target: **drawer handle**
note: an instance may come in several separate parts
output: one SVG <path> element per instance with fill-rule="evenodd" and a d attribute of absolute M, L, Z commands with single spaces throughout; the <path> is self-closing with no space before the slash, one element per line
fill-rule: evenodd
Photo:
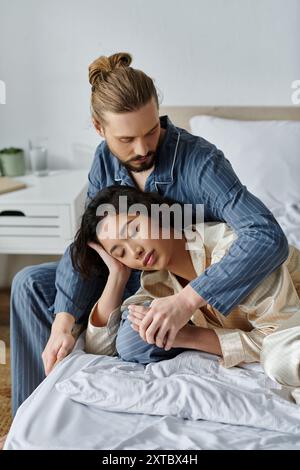
<path fill-rule="evenodd" d="M 14 210 L 5 210 L 1 212 L 0 211 L 0 216 L 25 216 L 25 215 L 22 211 Z"/>

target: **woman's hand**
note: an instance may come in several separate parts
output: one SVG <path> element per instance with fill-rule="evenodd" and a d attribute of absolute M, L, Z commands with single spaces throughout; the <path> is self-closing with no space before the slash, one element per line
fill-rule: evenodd
<path fill-rule="evenodd" d="M 94 242 L 92 242 L 88 243 L 88 245 L 97 252 L 100 257 L 102 258 L 109 270 L 110 274 L 120 276 L 124 279 L 129 279 L 131 272 L 131 268 L 128 267 L 113 257 L 109 254 L 98 244 Z"/>

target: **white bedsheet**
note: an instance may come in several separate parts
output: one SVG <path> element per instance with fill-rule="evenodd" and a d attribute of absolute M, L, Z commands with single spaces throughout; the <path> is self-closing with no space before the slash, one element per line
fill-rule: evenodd
<path fill-rule="evenodd" d="M 121 369 L 119 364 L 108 368 L 106 363 L 83 368 L 73 376 L 57 384 L 56 388 L 72 400 L 102 410 L 163 416 L 171 416 L 194 420 L 204 420 L 237 425 L 243 425 L 283 432 L 300 434 L 300 406 L 290 402 L 272 391 L 278 389 L 279 385 L 267 378 L 260 368 L 246 369 L 237 367 L 229 369 L 220 366 L 214 356 L 193 351 L 186 351 L 173 359 L 151 364 L 140 370 L 134 369 L 131 364 L 125 363 Z"/>
<path fill-rule="evenodd" d="M 284 232 L 288 240 L 289 244 L 294 246 L 300 250 L 300 203 L 289 204 L 283 205 L 274 209 L 273 213 Z"/>
<path fill-rule="evenodd" d="M 6 441 L 5 449 L 96 449 L 115 450 L 142 449 L 146 450 L 169 449 L 189 450 L 202 449 L 300 449 L 300 408 L 280 398 L 276 399 L 271 389 L 275 384 L 264 377 L 260 365 L 249 365 L 246 369 L 234 368 L 229 380 L 224 381 L 227 371 L 218 385 L 215 398 L 207 409 L 211 418 L 223 417 L 232 410 L 236 420 L 242 411 L 241 421 L 250 418 L 255 421 L 260 414 L 259 427 L 229 424 L 205 419 L 195 420 L 171 416 L 170 409 L 164 405 L 169 401 L 160 400 L 156 402 L 155 413 L 167 410 L 170 415 L 144 414 L 138 400 L 132 400 L 132 396 L 126 395 L 129 389 L 125 383 L 129 376 L 136 380 L 141 380 L 145 373 L 145 369 L 142 365 L 124 362 L 116 358 L 86 354 L 81 349 L 82 337 L 75 351 L 57 366 L 52 372 L 23 404 L 18 411 Z M 95 395 L 97 403 L 84 404 L 58 389 L 67 379 L 71 379 L 79 391 L 80 374 L 90 377 L 92 386 L 97 388 Z M 175 375 L 180 373 L 180 354 L 178 361 L 174 360 L 148 366 L 148 377 L 151 372 L 159 381 L 171 371 Z M 245 400 L 236 405 L 239 394 L 231 395 L 229 383 L 238 388 L 240 383 L 245 391 L 248 372 L 249 392 L 253 394 L 253 404 Z M 105 404 L 99 406 L 99 390 L 104 390 L 101 386 L 101 375 L 113 379 L 114 393 L 107 393 Z M 195 352 L 201 359 L 203 374 L 210 375 L 218 361 L 211 356 Z M 186 408 L 192 412 L 195 408 L 195 400 L 199 398 L 200 407 L 196 410 L 205 410 L 200 392 L 199 397 L 194 395 Z M 130 412 L 107 411 L 114 408 L 117 400 L 131 406 Z M 185 400 L 189 391 L 183 384 L 178 388 Z M 219 402 L 222 379 L 224 392 L 223 402 Z M 268 404 L 267 411 L 259 404 L 264 395 L 265 388 L 265 397 L 264 406 Z M 153 396 L 147 389 L 143 393 L 153 402 Z M 123 386 L 126 400 L 120 401 Z M 265 423 L 270 427 L 278 430 L 264 429 Z M 196 372 L 192 362 L 190 373 Z M 177 412 L 183 410 L 184 406 L 179 405 Z M 104 380 L 106 393 L 110 390 Z M 120 383 L 120 377 L 126 378 L 125 382 Z M 95 373 L 99 380 L 95 382 Z M 253 408 L 255 402 L 258 409 Z M 206 390 L 211 393 L 212 388 Z M 209 370 L 204 368 L 209 365 Z"/>

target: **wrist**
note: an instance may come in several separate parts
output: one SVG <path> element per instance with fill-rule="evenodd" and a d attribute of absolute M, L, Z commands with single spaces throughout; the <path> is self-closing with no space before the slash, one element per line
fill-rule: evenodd
<path fill-rule="evenodd" d="M 177 294 L 182 302 L 184 302 L 185 307 L 191 314 L 191 315 L 199 308 L 207 304 L 206 300 L 201 297 L 190 285 L 187 285 Z"/>
<path fill-rule="evenodd" d="M 187 323 L 183 328 L 179 330 L 174 341 L 173 346 L 173 347 L 177 347 L 190 349 L 194 349 L 193 334 L 195 326 L 193 326 Z"/>
<path fill-rule="evenodd" d="M 128 280 L 129 280 L 130 274 L 120 271 L 110 271 L 109 274 L 108 279 L 119 285 L 127 284 Z"/>
<path fill-rule="evenodd" d="M 66 312 L 60 312 L 56 314 L 51 328 L 52 332 L 61 333 L 71 333 L 75 320 L 74 316 Z"/>

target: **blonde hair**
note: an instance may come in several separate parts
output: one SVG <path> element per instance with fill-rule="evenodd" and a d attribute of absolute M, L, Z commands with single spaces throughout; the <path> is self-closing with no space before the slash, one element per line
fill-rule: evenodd
<path fill-rule="evenodd" d="M 121 113 L 133 111 L 139 109 L 147 103 L 148 103 L 153 96 L 159 109 L 159 104 L 157 92 L 153 80 L 142 71 L 131 67 L 132 57 L 129 53 L 121 52 L 112 55 L 108 57 L 104 56 L 99 57 L 89 65 L 89 81 L 92 86 L 91 101 L 91 113 L 93 118 L 103 126 L 107 125 L 105 118 L 105 112 Z"/>

